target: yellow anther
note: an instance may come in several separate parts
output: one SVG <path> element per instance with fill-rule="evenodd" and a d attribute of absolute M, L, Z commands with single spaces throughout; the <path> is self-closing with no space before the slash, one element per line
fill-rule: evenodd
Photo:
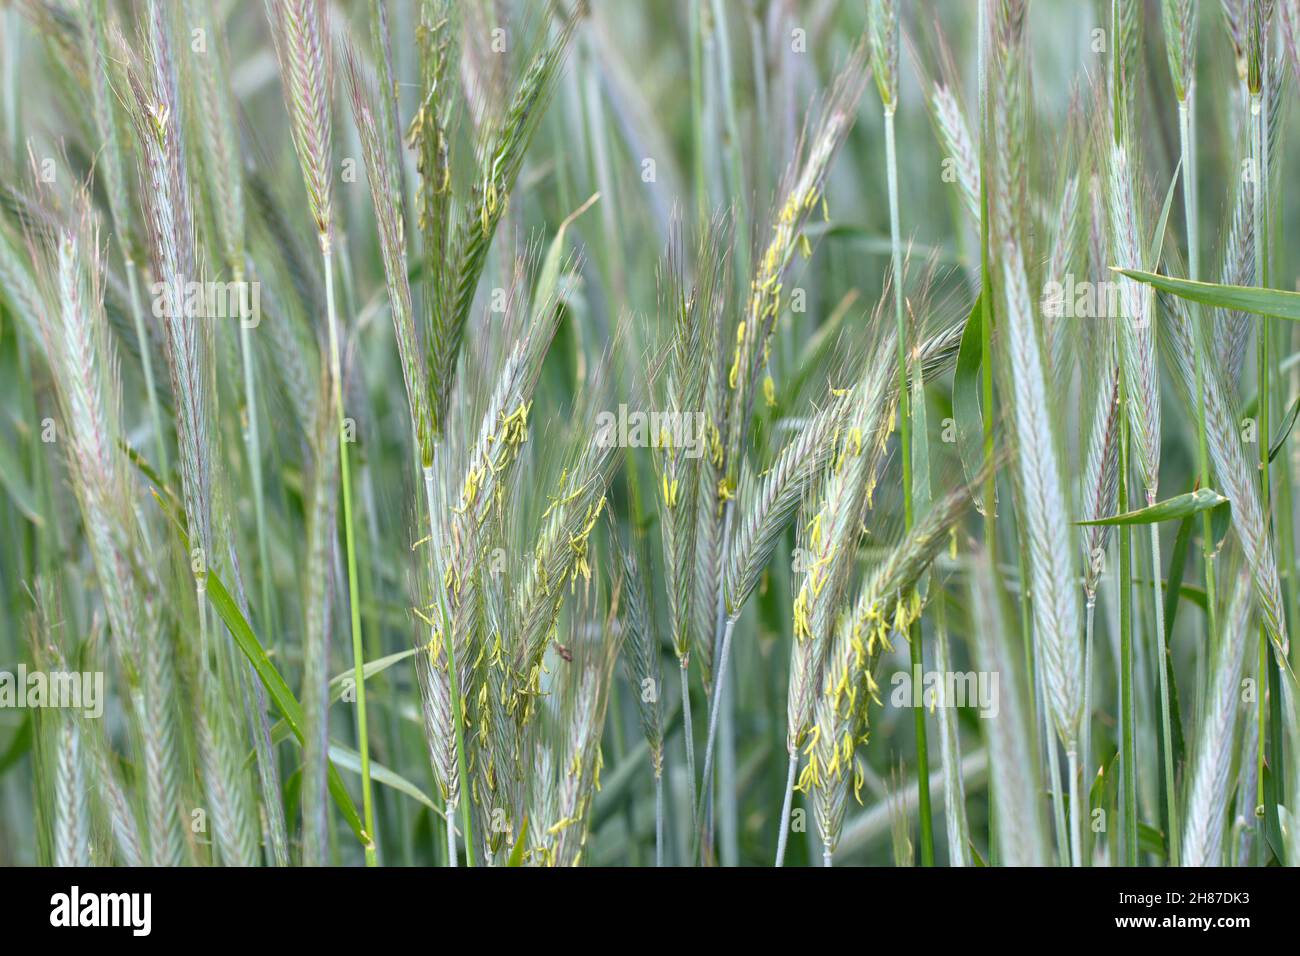
<path fill-rule="evenodd" d="M 742 320 L 737 327 L 736 344 L 733 361 L 728 374 L 728 384 L 731 389 L 735 389 L 738 381 L 742 357 L 742 351 L 745 339 L 746 322 Z"/>
<path fill-rule="evenodd" d="M 662 491 L 665 502 L 670 509 L 676 506 L 678 498 L 679 480 L 674 478 L 670 483 L 667 473 L 665 473 L 662 479 Z"/>
<path fill-rule="evenodd" d="M 459 514 L 464 512 L 475 500 L 484 476 L 483 468 L 479 467 L 474 467 L 467 472 L 461 496 L 461 506 L 452 510 Z"/>
<path fill-rule="evenodd" d="M 810 548 L 815 551 L 820 549 L 822 534 L 822 527 L 823 515 L 820 511 L 810 523 L 808 528 Z"/>
<path fill-rule="evenodd" d="M 793 629 L 796 640 L 802 640 L 811 636 L 811 628 L 808 613 L 808 601 L 807 596 L 809 588 L 805 585 L 800 590 L 792 606 L 793 614 Z"/>
<path fill-rule="evenodd" d="M 717 497 L 720 513 L 725 502 L 735 497 L 734 489 L 729 479 L 723 477 L 718 481 L 717 488 Z"/>
<path fill-rule="evenodd" d="M 527 441 L 528 416 L 531 402 L 521 402 L 510 414 L 502 416 L 501 425 L 501 438 L 504 445 L 509 448 L 516 448 Z"/>
<path fill-rule="evenodd" d="M 901 600 L 895 606 L 895 611 L 893 621 L 893 629 L 900 633 L 906 633 L 908 629 L 909 623 L 907 612 Z"/>
<path fill-rule="evenodd" d="M 812 755 L 815 748 L 820 739 L 821 733 L 820 725 L 814 723 L 809 730 L 808 735 L 808 741 L 807 746 L 804 751 L 805 755 Z"/>
<path fill-rule="evenodd" d="M 869 669 L 865 673 L 867 689 L 871 700 L 881 707 L 882 703 L 878 695 L 879 687 Z"/>

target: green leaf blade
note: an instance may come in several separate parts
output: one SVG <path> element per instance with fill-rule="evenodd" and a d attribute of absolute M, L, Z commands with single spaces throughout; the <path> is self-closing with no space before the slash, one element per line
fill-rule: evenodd
<path fill-rule="evenodd" d="M 1144 508 L 1104 518 L 1076 521 L 1075 525 L 1086 526 L 1098 525 L 1119 526 L 1147 525 L 1170 520 L 1176 520 L 1227 504 L 1229 499 L 1211 489 L 1197 489 L 1196 491 L 1177 496 Z"/>
<path fill-rule="evenodd" d="M 1245 312 L 1300 322 L 1300 293 L 1267 288 L 1239 286 L 1175 278 L 1140 270 L 1114 269 L 1119 273 L 1137 281 L 1148 284 L 1159 290 L 1194 302 L 1239 312 Z"/>

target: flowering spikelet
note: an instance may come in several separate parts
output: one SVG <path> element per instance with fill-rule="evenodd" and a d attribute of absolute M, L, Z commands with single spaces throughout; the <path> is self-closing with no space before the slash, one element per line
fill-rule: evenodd
<path fill-rule="evenodd" d="M 523 157 L 552 94 L 576 22 L 577 12 L 562 22 L 557 33 L 536 52 L 503 115 L 490 122 L 480 148 L 478 173 L 472 199 L 458 225 L 454 246 L 446 247 L 455 270 L 446 276 L 446 288 L 441 291 L 443 298 L 431 297 L 430 352 L 429 370 L 433 396 L 431 410 L 434 435 L 440 434 L 451 397 L 467 321 L 486 261 L 490 241 L 506 210 L 507 199 L 522 166 Z M 444 149 L 445 128 L 430 118 L 428 131 L 435 153 Z M 428 177 L 449 176 L 445 156 L 437 161 L 444 171 L 422 169 L 429 191 Z M 439 76 L 445 78 L 447 51 L 440 52 L 435 38 L 434 59 L 441 64 Z M 445 237 L 432 236 L 435 250 L 450 242 Z M 445 210 L 435 214 L 439 225 L 444 225 Z M 432 37 L 438 36 L 439 27 L 431 26 Z M 426 222 L 426 233 L 434 223 Z M 422 164 L 431 160 L 425 153 Z M 431 97 L 440 91 L 430 89 Z"/>
<path fill-rule="evenodd" d="M 290 126 L 322 252 L 328 254 L 332 249 L 333 223 L 330 172 L 332 149 L 332 125 L 330 110 L 332 76 L 326 6 L 323 0 L 265 0 L 290 119 Z"/>
<path fill-rule="evenodd" d="M 129 505 L 138 492 L 121 445 L 121 404 L 117 365 L 103 302 L 104 267 L 87 195 L 78 193 L 75 223 L 50 236 L 28 240 L 48 306 L 37 310 L 63 422 L 60 445 L 67 454 L 68 471 L 80 508 L 110 627 L 114 659 L 125 681 L 131 713 L 141 726 L 141 764 L 144 769 L 144 828 L 148 838 L 148 861 L 156 865 L 181 865 L 185 862 L 178 810 L 181 779 L 170 655 L 166 637 L 160 627 L 157 600 L 159 584 L 151 564 L 137 559 L 144 539 L 136 510 Z M 135 825 L 129 817 L 121 823 Z"/>
<path fill-rule="evenodd" d="M 823 190 L 830 163 L 851 128 L 857 103 L 865 85 L 864 51 L 859 47 L 838 79 L 811 140 L 802 163 L 793 170 L 772 223 L 770 233 L 751 280 L 743 317 L 738 324 L 727 384 L 732 394 L 727 415 L 728 430 L 724 453 L 733 455 L 747 426 L 751 400 L 750 389 L 766 359 L 768 344 L 780 312 L 783 275 L 799 243 L 806 220 L 822 201 Z M 736 474 L 735 462 L 729 460 L 723 463 L 728 475 Z"/>
<path fill-rule="evenodd" d="M 1180 102 L 1185 100 L 1190 92 L 1195 71 L 1195 42 L 1196 4 L 1191 0 L 1162 0 L 1161 10 L 1166 49 L 1175 96 Z"/>
<path fill-rule="evenodd" d="M 1067 514 L 1044 371 L 1020 249 L 1012 240 L 1004 245 L 1004 290 L 1007 320 L 1007 337 L 1014 402 L 1021 511 L 1029 545 L 1035 643 L 1043 666 L 1046 696 L 1056 729 L 1068 751 L 1074 744 L 1081 719 L 1083 653 L 1078 642 L 1078 610 Z"/>
<path fill-rule="evenodd" d="M 373 99 L 360 74 L 354 51 L 348 49 L 346 57 L 348 85 L 366 162 L 372 197 L 378 228 L 389 300 L 411 417 L 423 464 L 427 466 L 432 464 L 432 440 L 430 414 L 428 408 L 428 384 L 424 353 L 415 328 L 411 291 L 407 271 L 407 253 L 404 222 L 400 205 L 395 198 L 395 177 L 386 148 L 381 141 L 372 106 Z"/>
<path fill-rule="evenodd" d="M 1119 276 L 1122 311 L 1117 323 L 1120 358 L 1130 400 L 1126 403 L 1134 442 L 1138 467 L 1150 503 L 1154 501 L 1158 488 L 1161 434 L 1159 381 L 1156 363 L 1156 338 L 1152 296 L 1148 287 L 1125 276 Z M 1135 211 L 1133 176 L 1127 151 L 1120 145 L 1114 145 L 1110 155 L 1109 207 L 1113 256 L 1120 269 L 1138 269 L 1142 268 Z"/>
<path fill-rule="evenodd" d="M 811 783 L 819 831 L 827 853 L 833 853 L 839 839 L 849 785 L 854 775 L 856 742 L 866 737 L 868 704 L 877 700 L 877 687 L 872 671 L 880 655 L 891 648 L 890 633 L 905 635 L 922 612 L 922 601 L 915 584 L 947 542 L 949 532 L 966 509 L 969 499 L 964 490 L 939 499 L 871 572 L 852 606 L 840 610 L 821 667 L 821 684 L 813 706 L 814 732 L 809 750 L 816 781 Z"/>

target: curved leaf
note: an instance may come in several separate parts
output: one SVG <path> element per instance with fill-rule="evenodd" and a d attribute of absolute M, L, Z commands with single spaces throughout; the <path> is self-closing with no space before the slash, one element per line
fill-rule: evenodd
<path fill-rule="evenodd" d="M 1144 508 L 1109 517 L 1090 520 L 1076 521 L 1075 525 L 1146 525 L 1168 520 L 1181 519 L 1225 504 L 1230 500 L 1211 489 L 1197 489 L 1196 491 L 1177 496 Z"/>
<path fill-rule="evenodd" d="M 444 809 L 439 807 L 421 790 L 413 783 L 385 766 L 371 759 L 369 765 L 370 772 L 372 779 L 412 798 L 445 820 L 446 816 Z M 332 741 L 329 746 L 329 752 L 332 764 L 359 775 L 360 771 L 360 757 L 356 750 Z"/>
<path fill-rule="evenodd" d="M 1135 280 L 1149 284 L 1160 290 L 1194 302 L 1231 310 L 1300 321 L 1300 293 L 1264 288 L 1239 286 L 1174 278 L 1153 273 L 1112 267 L 1116 271 Z"/>
<path fill-rule="evenodd" d="M 528 832 L 529 821 L 527 815 L 525 815 L 522 822 L 520 834 L 513 848 L 506 864 L 507 867 L 522 867 Z"/>
<path fill-rule="evenodd" d="M 1283 445 L 1293 428 L 1300 413 L 1300 396 L 1297 396 L 1279 426 L 1271 442 L 1269 454 L 1270 463 L 1277 457 Z"/>
<path fill-rule="evenodd" d="M 975 508 L 983 514 L 984 506 L 975 477 L 980 474 L 984 456 L 982 419 L 980 405 L 982 351 L 981 346 L 982 320 L 982 292 L 972 306 L 962 335 L 953 379 L 952 408 L 956 432 L 957 448 L 966 482 L 971 487 Z"/>
<path fill-rule="evenodd" d="M 297 739 L 303 741 L 303 711 L 287 684 L 277 670 L 218 576 L 210 569 L 207 574 L 206 591 L 210 602 L 227 627 L 237 645 L 253 667 Z M 363 844 L 368 842 L 361 819 L 336 767 L 331 763 L 328 769 L 328 789 L 354 833 Z"/>

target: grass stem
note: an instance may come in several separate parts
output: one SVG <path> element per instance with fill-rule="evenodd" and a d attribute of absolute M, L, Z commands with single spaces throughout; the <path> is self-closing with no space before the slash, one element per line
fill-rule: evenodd
<path fill-rule="evenodd" d="M 1174 867 L 1179 865 L 1179 835 L 1181 831 L 1178 825 L 1176 782 L 1174 772 L 1169 680 L 1170 657 L 1166 642 L 1160 542 L 1158 522 L 1149 525 L 1152 556 L 1153 599 L 1155 607 L 1158 681 L 1160 701 L 1162 746 L 1167 816 L 1167 832 L 1169 836 L 1170 862 Z M 1155 495 L 1148 495 L 1148 507 L 1155 504 Z"/>
<path fill-rule="evenodd" d="M 1093 669 L 1094 635 L 1096 604 L 1095 594 L 1088 594 L 1086 598 L 1085 613 L 1084 682 L 1082 718 L 1080 732 L 1080 745 L 1076 756 L 1081 762 L 1080 773 L 1089 772 L 1092 765 L 1091 750 L 1091 722 L 1093 691 L 1092 673 Z M 1074 806 L 1073 796 L 1070 805 Z"/>
<path fill-rule="evenodd" d="M 701 792 L 707 794 L 710 788 L 710 781 L 721 706 L 722 692 L 726 678 L 734 629 L 736 621 L 733 616 L 728 615 L 725 621 L 718 664 L 714 680 L 714 691 L 711 702 L 705 755 L 703 767 Z M 702 816 L 702 806 L 697 812 L 697 816 Z"/>
<path fill-rule="evenodd" d="M 1256 281 L 1261 288 L 1268 286 L 1264 200 L 1268 169 L 1267 144 L 1264 128 L 1263 96 L 1261 92 L 1252 92 L 1249 101 L 1250 111 L 1253 245 Z M 1269 462 L 1270 410 L 1270 342 L 1271 326 L 1267 316 L 1260 316 L 1257 325 L 1257 445 L 1259 450 L 1260 500 L 1267 526 L 1271 510 L 1271 498 Z M 1263 807 L 1265 800 L 1266 709 L 1268 674 L 1268 634 L 1261 623 L 1260 630 L 1260 659 L 1258 703 L 1257 805 Z"/>
<path fill-rule="evenodd" d="M 1123 841 L 1123 857 L 1126 866 L 1138 866 L 1138 830 L 1136 740 L 1133 674 L 1131 546 L 1131 530 L 1121 524 L 1118 535 L 1119 561 L 1119 629 L 1120 711 L 1122 784 L 1121 803 L 1124 832 Z M 1126 377 L 1121 369 L 1119 381 L 1119 418 L 1120 430 L 1119 453 L 1118 509 L 1121 514 L 1128 510 L 1127 478 L 1128 474 L 1128 422 Z"/>
<path fill-rule="evenodd" d="M 662 772 L 656 772 L 655 777 L 655 863 L 656 867 L 664 867 L 664 789 Z"/>
<path fill-rule="evenodd" d="M 1067 767 L 1069 778 L 1069 783 L 1071 854 L 1072 866 L 1079 867 L 1083 865 L 1083 859 L 1080 793 L 1080 773 L 1078 753 L 1071 749 L 1067 754 Z"/>
<path fill-rule="evenodd" d="M 335 392 L 334 397 L 339 416 L 338 435 L 343 506 L 344 530 L 356 702 L 356 714 L 366 843 L 365 856 L 367 866 L 375 866 L 377 861 L 366 710 L 366 693 L 364 677 L 364 664 L 352 506 L 350 459 L 344 411 L 339 334 L 333 286 L 332 252 L 326 249 L 322 254 L 324 267 L 331 370 Z"/>
<path fill-rule="evenodd" d="M 698 807 L 696 801 L 696 770 L 689 682 L 689 658 L 683 657 L 680 662 L 680 680 L 682 703 L 684 743 L 685 747 L 688 781 L 688 798 L 692 816 L 692 832 L 696 832 Z"/>
<path fill-rule="evenodd" d="M 1196 160 L 1194 144 L 1194 123 L 1193 94 L 1190 88 L 1185 98 L 1179 104 L 1180 147 L 1182 156 L 1184 217 L 1186 223 L 1188 255 L 1188 278 L 1199 281 L 1199 238 L 1196 190 Z M 1203 489 L 1210 486 L 1209 460 L 1204 402 L 1204 357 L 1199 327 L 1192 340 L 1197 343 L 1194 356 L 1197 393 L 1197 441 L 1198 483 Z M 1201 515 L 1203 569 L 1207 596 L 1206 609 L 1209 646 L 1214 647 L 1218 639 L 1216 586 L 1214 564 L 1214 539 L 1210 513 L 1206 510 Z M 1195 323 L 1200 312 L 1193 303 L 1190 313 Z"/>
<path fill-rule="evenodd" d="M 888 105 L 884 111 L 891 235 L 891 255 L 893 275 L 898 373 L 899 411 L 899 444 L 902 473 L 905 532 L 911 530 L 914 523 L 911 448 L 911 405 L 908 386 L 908 360 L 909 330 L 904 308 L 896 141 L 895 136 L 895 109 Z M 915 712 L 916 754 L 919 789 L 919 816 L 922 865 L 928 867 L 934 864 L 933 829 L 924 707 Z M 922 634 L 919 623 L 914 622 L 908 630 L 913 674 L 923 669 Z"/>
<path fill-rule="evenodd" d="M 464 713 L 453 636 L 449 625 L 451 620 L 442 583 L 442 576 L 436 553 L 431 559 L 434 590 L 438 602 L 437 619 L 442 622 L 441 637 L 446 651 L 457 767 L 461 788 L 469 787 L 464 732 Z M 471 817 L 469 803 L 462 795 L 458 800 L 449 796 L 447 806 L 449 866 L 457 866 L 455 828 L 456 811 L 459 807 L 465 835 L 466 865 L 471 868 L 475 866 L 473 849 Z M 434 466 L 423 467 L 423 472 L 430 529 L 430 548 L 437 548 L 436 522 L 439 512 L 435 490 Z M 439 636 L 434 627 L 431 639 L 436 640 Z"/>
<path fill-rule="evenodd" d="M 783 804 L 780 819 L 778 842 L 775 863 L 776 868 L 783 867 L 788 840 L 792 803 L 798 765 L 798 754 L 796 750 L 789 755 L 787 774 L 783 797 Z"/>
<path fill-rule="evenodd" d="M 254 361 L 248 316 L 240 316 L 240 343 L 246 419 L 244 432 L 252 485 L 259 568 L 259 591 L 263 638 L 268 644 L 273 640 L 274 630 L 271 619 L 270 583 L 272 578 L 267 540 L 259 422 Z M 243 276 L 236 276 L 236 283 L 243 283 Z"/>
<path fill-rule="evenodd" d="M 134 329 L 138 343 L 148 404 L 153 427 L 159 474 L 166 476 L 169 470 L 166 440 L 153 371 L 150 341 L 144 321 L 139 294 L 138 281 L 138 267 L 132 262 L 127 262 L 126 269 Z"/>

